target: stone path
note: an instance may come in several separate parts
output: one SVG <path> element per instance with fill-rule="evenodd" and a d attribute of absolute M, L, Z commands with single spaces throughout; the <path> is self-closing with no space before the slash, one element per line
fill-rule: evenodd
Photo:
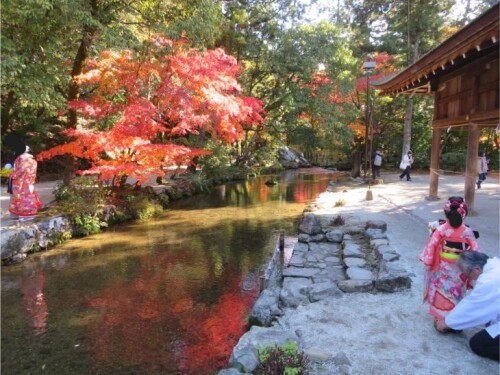
<path fill-rule="evenodd" d="M 263 344 L 283 343 L 290 339 L 295 340 L 312 360 L 312 374 L 393 375 L 437 375 L 446 374 L 467 375 L 471 374 L 486 375 L 499 373 L 498 363 L 475 355 L 468 349 L 468 338 L 478 330 L 467 330 L 460 334 L 450 335 L 439 334 L 434 329 L 426 305 L 422 305 L 423 275 L 424 271 L 418 257 L 428 236 L 427 223 L 443 217 L 442 208 L 447 196 L 463 195 L 463 178 L 459 176 L 440 176 L 440 201 L 425 201 L 428 190 L 428 176 L 415 174 L 411 182 L 401 181 L 395 176 L 383 176 L 385 184 L 371 187 L 374 200 L 366 201 L 367 186 L 334 186 L 331 192 L 324 193 L 316 200 L 314 213 L 321 216 L 321 220 L 328 222 L 340 215 L 346 220 L 360 221 L 381 220 L 387 223 L 386 235 L 390 246 L 399 256 L 398 263 L 408 272 L 412 283 L 411 288 L 392 293 L 341 293 L 334 291 L 330 295 L 315 302 L 311 290 L 315 277 L 321 273 L 321 266 L 310 267 L 318 258 L 307 244 L 297 242 L 290 266 L 295 268 L 284 271 L 285 278 L 300 277 L 304 285 L 295 289 L 297 296 L 302 299 L 302 304 L 286 306 L 281 305 L 274 322 L 270 328 L 254 327 L 243 337 L 233 353 L 232 362 L 243 357 L 250 366 L 255 359 L 247 348 Z M 500 196 L 498 175 L 489 175 L 488 186 L 476 192 L 476 209 L 478 215 L 467 218 L 467 224 L 480 232 L 479 243 L 482 251 L 491 256 L 499 256 L 499 228 Z M 324 269 L 330 267 L 325 259 L 331 258 L 333 268 L 337 258 L 335 246 L 329 245 L 322 257 Z M 268 301 L 281 298 L 280 294 L 269 290 Z M 354 254 L 359 252 L 355 244 L 351 250 L 347 243 L 346 248 Z M 220 374 L 239 374 L 235 369 Z M 336 206 L 340 200 L 345 202 L 345 206 Z M 303 265 L 303 273 L 297 269 Z"/>

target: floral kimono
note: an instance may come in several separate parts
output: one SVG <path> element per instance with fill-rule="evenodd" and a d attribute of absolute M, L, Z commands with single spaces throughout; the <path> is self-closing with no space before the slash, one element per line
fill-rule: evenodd
<path fill-rule="evenodd" d="M 37 163 L 32 154 L 25 152 L 15 159 L 14 170 L 10 176 L 12 180 L 12 193 L 9 210 L 12 214 L 21 217 L 31 217 L 37 215 L 42 205 L 35 191 L 33 186 L 35 182 L 37 170 Z"/>
<path fill-rule="evenodd" d="M 462 275 L 456 263 L 460 253 L 465 250 L 471 250 L 475 251 L 479 250 L 473 231 L 468 227 L 463 224 L 458 228 L 454 228 L 447 221 L 436 229 L 428 240 L 422 253 L 419 258 L 426 266 L 424 301 L 430 303 L 429 313 L 437 319 L 444 319 L 447 315 L 465 295 L 466 289 L 466 281 L 464 275 Z"/>

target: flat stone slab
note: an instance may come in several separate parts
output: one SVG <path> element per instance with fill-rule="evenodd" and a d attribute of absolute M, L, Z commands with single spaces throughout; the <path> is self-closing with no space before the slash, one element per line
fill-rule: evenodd
<path fill-rule="evenodd" d="M 326 280 L 336 281 L 341 280 L 345 280 L 346 278 L 343 267 L 341 266 L 331 266 L 333 267 L 328 267 L 317 274 L 313 276 L 312 280 L 316 283 L 317 282 L 323 282 Z"/>
<path fill-rule="evenodd" d="M 340 290 L 347 293 L 360 292 L 367 292 L 373 290 L 373 281 L 371 280 L 342 280 L 337 282 L 337 284 Z"/>
<path fill-rule="evenodd" d="M 350 257 L 344 259 L 344 262 L 347 267 L 362 267 L 366 265 L 366 261 L 364 259 L 360 258 L 350 258 Z"/>
<path fill-rule="evenodd" d="M 334 282 L 330 281 L 325 281 L 320 283 L 314 283 L 312 287 L 309 292 L 309 298 L 311 302 L 315 302 L 329 297 L 336 296 L 341 296 L 342 292 Z"/>
<path fill-rule="evenodd" d="M 324 254 L 334 255 L 338 255 L 340 251 L 340 244 L 324 242 L 319 243 L 311 242 L 307 245 L 309 245 L 309 250 L 311 251 L 320 252 Z"/>
<path fill-rule="evenodd" d="M 327 257 L 325 257 L 324 262 L 327 263 L 328 266 L 338 266 L 342 265 L 342 263 L 339 257 L 331 256 Z"/>
<path fill-rule="evenodd" d="M 309 247 L 307 243 L 298 242 L 294 245 L 293 249 L 294 253 L 295 251 L 300 252 L 305 252 L 309 250 Z"/>
<path fill-rule="evenodd" d="M 382 245 L 388 245 L 389 243 L 390 242 L 386 239 L 372 239 L 371 241 L 370 239 L 370 244 L 372 247 L 376 247 Z"/>
<path fill-rule="evenodd" d="M 307 268 L 293 267 L 289 267 L 283 270 L 283 276 L 286 277 L 293 277 L 308 278 L 313 276 L 319 272 L 319 268 Z"/>
<path fill-rule="evenodd" d="M 349 279 L 358 280 L 372 280 L 373 276 L 372 272 L 366 269 L 358 267 L 349 267 L 346 271 L 347 276 Z"/>
<path fill-rule="evenodd" d="M 305 253 L 301 252 L 293 252 L 293 254 L 289 262 L 289 266 L 298 267 L 304 267 L 305 263 L 305 260 L 303 254 Z"/>
<path fill-rule="evenodd" d="M 345 246 L 343 250 L 344 259 L 345 258 L 350 257 L 363 258 L 366 256 L 365 255 L 361 250 L 360 246 L 357 244 L 353 242 L 349 241 L 350 242 L 345 242 Z"/>

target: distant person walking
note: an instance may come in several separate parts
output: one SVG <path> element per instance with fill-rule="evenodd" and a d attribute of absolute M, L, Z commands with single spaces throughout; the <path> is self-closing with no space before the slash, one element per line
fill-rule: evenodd
<path fill-rule="evenodd" d="M 481 184 L 486 178 L 488 170 L 488 161 L 487 159 L 484 151 L 480 151 L 478 155 L 478 179 L 476 183 L 478 189 L 482 188 L 481 187 Z"/>
<path fill-rule="evenodd" d="M 381 167 L 383 160 L 383 156 L 380 150 L 377 150 L 374 154 L 372 158 L 372 177 L 373 179 L 381 177 L 380 172 Z"/>
<path fill-rule="evenodd" d="M 22 220 L 26 220 L 34 218 L 38 213 L 38 211 L 42 206 L 37 194 L 34 190 L 34 186 L 37 170 L 37 162 L 29 152 L 29 148 L 27 145 L 25 152 L 17 157 L 14 163 L 14 170 L 10 176 L 12 183 L 12 195 L 9 207 L 9 211 L 13 216 Z"/>
<path fill-rule="evenodd" d="M 401 181 L 406 175 L 406 181 L 411 181 L 410 172 L 411 165 L 412 165 L 414 160 L 412 155 L 412 151 L 410 150 L 409 150 L 406 155 L 404 155 L 400 164 L 400 169 L 402 169 L 403 173 L 399 176 Z"/>

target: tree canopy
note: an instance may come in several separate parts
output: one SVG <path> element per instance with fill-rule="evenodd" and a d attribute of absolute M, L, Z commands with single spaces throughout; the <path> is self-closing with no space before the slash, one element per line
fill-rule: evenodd
<path fill-rule="evenodd" d="M 349 163 L 364 144 L 366 87 L 361 65 L 370 56 L 377 59 L 377 70 L 371 80 L 404 67 L 433 48 L 455 31 L 493 4 L 494 0 L 399 1 L 379 0 L 367 2 L 340 0 L 321 10 L 322 22 L 304 18 L 316 1 L 292 0 L 91 0 L 7 0 L 2 3 L 1 72 L 2 137 L 11 132 L 22 135 L 43 160 L 75 147 L 74 153 L 91 163 L 88 173 L 128 173 L 142 163 L 149 165 L 139 179 L 176 159 L 191 160 L 200 149 L 224 143 L 228 162 L 268 163 L 270 158 L 255 158 L 282 144 L 294 147 L 303 152 L 314 162 Z M 421 155 L 428 155 L 430 144 L 428 128 L 431 114 L 429 100 L 421 97 L 408 102 L 399 98 L 379 97 L 372 92 L 373 145 L 397 159 L 404 144 L 415 144 Z M 119 141 L 133 145 L 128 151 L 124 146 L 114 155 L 104 149 L 104 142 Z M 443 151 L 452 142 L 458 144 L 465 142 L 462 136 L 443 138 Z M 116 157 L 126 163 L 133 160 L 136 166 L 119 170 Z M 148 148 L 151 159 L 142 160 Z M 170 45 L 158 45 L 160 40 L 169 41 Z"/>

